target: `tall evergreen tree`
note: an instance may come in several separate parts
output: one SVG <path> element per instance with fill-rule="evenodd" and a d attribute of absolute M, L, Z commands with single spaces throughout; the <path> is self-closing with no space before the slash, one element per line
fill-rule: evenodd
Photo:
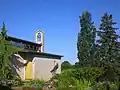
<path fill-rule="evenodd" d="M 10 65 L 9 67 L 10 64 L 8 56 L 7 48 L 6 45 L 7 43 L 5 39 L 7 36 L 6 31 L 7 33 L 6 27 L 5 29 L 5 25 L 3 22 L 3 27 L 1 29 L 1 34 L 0 47 L 0 69 L 1 67 L 0 72 L 0 77 L 2 78 L 6 78 L 9 72 L 9 70 L 10 68 L 9 69 Z"/>
<path fill-rule="evenodd" d="M 5 27 L 5 25 L 3 22 L 3 27 L 1 28 L 0 41 L 0 78 L 5 79 L 10 79 L 11 75 L 12 77 L 11 70 L 11 58 L 14 53 L 17 52 L 17 48 L 14 47 L 9 44 L 9 41 L 5 40 L 7 39 L 7 31 Z"/>
<path fill-rule="evenodd" d="M 80 23 L 81 29 L 79 33 L 78 34 L 78 38 L 77 45 L 78 55 L 77 53 L 80 65 L 85 66 L 90 66 L 91 64 L 92 57 L 93 53 L 91 52 L 93 48 L 95 43 L 96 29 L 93 24 L 94 24 L 92 20 L 91 15 L 90 13 L 86 11 L 85 13 L 84 11 L 80 17 Z"/>
<path fill-rule="evenodd" d="M 118 46 L 118 41 L 117 43 L 118 35 L 116 34 L 116 30 L 117 30 L 119 29 L 114 27 L 114 25 L 117 23 L 113 21 L 112 15 L 110 15 L 106 13 L 105 13 L 101 20 L 100 29 L 100 30 L 98 34 L 100 38 L 98 41 L 98 45 L 100 46 L 99 51 L 99 66 L 102 67 L 109 68 L 113 68 L 111 69 L 117 68 L 118 65 L 120 65 L 120 61 L 118 60 L 117 59 L 118 56 L 120 56 L 118 49 L 119 49 Z"/>

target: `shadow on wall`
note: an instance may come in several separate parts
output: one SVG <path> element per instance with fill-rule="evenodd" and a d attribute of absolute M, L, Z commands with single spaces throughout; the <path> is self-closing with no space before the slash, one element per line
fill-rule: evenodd
<path fill-rule="evenodd" d="M 51 72 L 53 77 L 54 76 L 56 75 L 56 72 L 59 66 L 58 64 L 58 62 L 50 72 Z M 55 62 L 54 61 L 54 63 L 55 63 Z"/>
<path fill-rule="evenodd" d="M 21 72 L 21 68 L 25 68 L 23 67 L 26 66 L 29 61 L 28 60 L 25 64 L 24 62 L 24 58 L 20 55 L 18 54 L 14 54 L 12 57 L 12 61 L 11 59 L 12 63 L 12 73 L 20 78 L 21 78 L 19 74 L 17 73 L 20 72 Z"/>

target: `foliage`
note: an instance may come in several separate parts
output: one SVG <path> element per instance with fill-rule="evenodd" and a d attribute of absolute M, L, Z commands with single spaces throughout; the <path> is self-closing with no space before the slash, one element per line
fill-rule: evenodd
<path fill-rule="evenodd" d="M 103 68 L 99 68 L 96 67 L 92 68 L 87 68 L 71 69 L 63 70 L 61 74 L 56 76 L 55 79 L 58 79 L 58 85 L 57 90 L 67 90 L 65 89 L 70 90 L 109 90 L 106 88 L 110 88 L 110 90 L 119 90 L 118 87 L 119 89 L 119 84 L 118 84 L 115 82 L 97 81 L 97 80 L 101 75 L 105 73 L 104 69 Z"/>
<path fill-rule="evenodd" d="M 100 38 L 98 41 L 98 45 L 100 46 L 99 49 L 99 62 L 98 66 L 101 67 L 110 68 L 114 69 L 120 66 L 120 62 L 117 57 L 119 57 L 120 55 L 118 52 L 118 48 L 119 50 L 117 43 L 118 35 L 116 34 L 116 30 L 117 30 L 119 29 L 114 27 L 114 25 L 117 23 L 113 21 L 112 15 L 110 15 L 106 13 L 105 13 L 101 20 L 100 29 L 99 33 L 98 34 Z"/>
<path fill-rule="evenodd" d="M 120 80 L 120 47 L 120 42 L 118 42 L 118 39 L 120 36 L 116 34 L 116 31 L 119 29 L 114 26 L 115 24 L 116 26 L 116 22 L 114 22 L 112 15 L 105 13 L 103 17 L 102 15 L 99 31 L 96 31 L 96 29 L 93 24 L 91 17 L 91 14 L 88 12 L 83 12 L 81 16 L 80 17 L 80 22 L 81 30 L 78 34 L 78 39 L 77 43 L 78 55 L 79 63 L 81 64 L 75 63 L 77 64 L 73 66 L 76 68 L 79 68 L 80 66 L 84 66 L 88 68 L 91 67 L 100 67 L 104 68 L 104 73 L 100 75 L 97 79 L 99 79 L 98 81 L 104 82 L 103 81 L 117 82 L 118 80 L 118 75 Z M 100 37 L 96 39 L 98 39 L 96 43 L 95 41 L 96 37 L 96 32 L 98 35 Z M 76 75 L 79 76 L 81 75 Z"/>
<path fill-rule="evenodd" d="M 55 79 L 57 79 L 58 80 L 60 75 L 58 74 L 57 74 L 50 79 L 51 81 Z"/>
<path fill-rule="evenodd" d="M 93 49 L 95 41 L 96 31 L 95 33 L 96 29 L 93 24 L 94 24 L 92 20 L 91 15 L 89 12 L 83 12 L 81 16 L 80 17 L 80 22 L 81 30 L 78 34 L 78 38 L 77 45 L 78 55 L 77 53 L 79 61 L 81 66 L 91 66 L 92 61 L 91 63 L 91 60 L 94 58 L 92 58 L 94 53 L 92 49 Z"/>
<path fill-rule="evenodd" d="M 28 81 L 24 81 L 23 83 L 23 87 L 43 87 L 43 86 L 45 82 L 42 80 L 32 80 Z"/>
<path fill-rule="evenodd" d="M 12 74 L 11 71 L 11 61 L 10 60 L 13 54 L 16 53 L 17 53 L 17 48 L 13 47 L 14 46 L 9 45 L 9 41 L 5 40 L 7 39 L 7 31 L 5 27 L 5 25 L 3 22 L 3 27 L 1 28 L 0 41 L 0 77 L 2 81 L 6 84 L 7 84 L 8 80 L 14 79 L 12 78 L 16 76 Z"/>
<path fill-rule="evenodd" d="M 83 90 L 91 86 L 91 82 L 86 80 L 82 80 L 84 81 L 73 78 L 70 78 L 73 80 L 74 84 L 74 85 L 65 86 L 61 83 L 59 83 L 59 85 L 58 90 L 66 90 L 64 89 L 71 90 Z"/>
<path fill-rule="evenodd" d="M 110 72 L 106 73 L 106 77 L 109 81 L 111 77 L 114 80 L 111 81 L 115 81 L 116 77 L 118 77 L 119 73 L 120 73 L 119 68 L 120 70 L 120 60 L 119 62 L 120 55 L 119 50 L 120 48 L 118 44 L 118 41 L 117 41 L 119 37 L 120 36 L 116 34 L 116 30 L 118 30 L 118 28 L 115 28 L 114 25 L 116 25 L 116 21 L 115 23 L 111 14 L 110 16 L 108 13 L 105 13 L 104 16 L 103 15 L 101 19 L 100 30 L 98 32 L 98 36 L 101 38 L 97 40 L 97 43 L 98 47 L 96 53 L 97 53 L 96 55 L 97 57 L 94 62 L 95 62 L 97 67 L 105 67 L 103 68 L 108 69 L 108 72 L 110 69 Z M 109 76 L 113 74 L 114 74 L 114 75 L 115 76 L 110 76 L 112 77 Z M 115 74 L 117 74 L 116 76 Z M 109 77 L 107 77 L 108 75 Z"/>
<path fill-rule="evenodd" d="M 82 80 L 84 81 L 80 80 L 76 80 L 76 86 L 77 90 L 83 90 L 91 86 L 92 84 L 92 82 L 87 80 Z"/>
<path fill-rule="evenodd" d="M 120 42 L 117 41 L 119 37 L 120 36 L 116 34 L 116 30 L 119 30 L 113 26 L 117 23 L 113 21 L 112 17 L 113 16 L 106 13 L 104 15 L 101 20 L 100 28 L 99 32 L 98 30 L 97 32 L 93 22 L 92 21 L 91 14 L 88 12 L 83 12 L 81 16 L 80 17 L 80 22 L 81 30 L 78 34 L 78 39 L 77 43 L 78 55 L 79 62 L 76 62 L 71 68 L 71 66 L 68 61 L 67 64 L 65 64 L 66 69 L 61 69 L 63 70 L 61 74 L 54 77 L 51 79 L 58 79 L 58 90 L 69 90 L 69 88 L 72 88 L 72 90 L 113 90 L 120 90 L 117 88 L 120 88 L 120 85 L 116 84 L 118 83 L 118 74 L 120 78 L 120 60 L 119 62 L 120 56 Z M 96 37 L 96 33 L 98 33 L 99 38 L 96 39 L 98 39 L 97 42 L 95 41 Z M 81 68 L 82 65 L 85 68 Z M 64 64 L 62 65 L 63 67 L 64 65 Z M 117 75 L 116 73 L 117 71 Z"/>
<path fill-rule="evenodd" d="M 96 31 L 96 29 L 93 24 L 91 17 L 91 14 L 88 12 L 83 12 L 81 16 L 80 17 L 80 22 L 81 30 L 78 34 L 77 48 L 78 50 L 78 57 L 81 67 L 82 65 L 88 67 L 90 66 L 95 67 L 100 67 L 111 68 L 115 69 L 119 67 L 120 67 L 119 61 L 120 55 L 120 49 L 119 44 L 120 42 L 117 41 L 120 36 L 116 34 L 116 30 L 118 30 L 118 28 L 115 28 L 114 25 L 116 25 L 116 21 L 115 23 L 111 15 L 105 13 L 101 20 L 100 29 L 99 31 Z M 97 32 L 99 37 L 100 37 L 97 41 L 97 43 L 95 43 L 96 36 L 96 32 Z"/>
<path fill-rule="evenodd" d="M 75 87 L 79 89 L 77 90 L 85 90 L 82 88 L 87 88 L 96 83 L 96 81 L 97 77 L 98 77 L 103 73 L 103 69 L 101 68 L 80 68 L 78 69 L 73 69 L 63 70 L 61 74 L 59 75 L 58 80 L 59 81 L 58 84 L 59 87 L 62 88 L 68 87 L 68 89 L 71 85 L 71 87 Z"/>
<path fill-rule="evenodd" d="M 75 69 L 80 68 L 80 64 L 81 63 L 77 62 L 73 65 L 72 64 L 72 69 Z"/>
<path fill-rule="evenodd" d="M 58 87 L 57 90 L 77 90 L 77 88 L 75 87 Z"/>
<path fill-rule="evenodd" d="M 68 61 L 64 61 L 61 66 L 61 70 L 69 69 L 73 67 L 72 66 Z"/>
<path fill-rule="evenodd" d="M 6 45 L 7 43 L 8 42 L 4 39 L 8 36 L 6 34 L 7 30 L 5 29 L 5 25 L 3 22 L 3 26 L 1 30 L 2 30 L 1 33 L 0 47 L 0 69 L 1 67 L 0 72 L 0 77 L 3 78 L 8 78 L 9 73 L 10 69 L 10 63 L 8 49 Z"/>
<path fill-rule="evenodd" d="M 109 68 L 110 69 L 106 69 L 106 71 L 104 68 L 105 72 L 97 78 L 97 80 L 103 82 L 104 81 L 117 82 L 119 81 L 118 75 L 116 73 L 115 74 L 113 70 Z"/>
<path fill-rule="evenodd" d="M 98 83 L 97 83 L 88 89 L 89 90 L 89 89 L 92 90 L 119 90 L 117 83 L 104 82 L 100 82 Z"/>
<path fill-rule="evenodd" d="M 1 85 L 6 85 L 10 87 L 22 86 L 23 83 L 22 83 L 21 79 L 13 77 L 14 78 L 8 79 L 1 79 L 0 84 Z"/>

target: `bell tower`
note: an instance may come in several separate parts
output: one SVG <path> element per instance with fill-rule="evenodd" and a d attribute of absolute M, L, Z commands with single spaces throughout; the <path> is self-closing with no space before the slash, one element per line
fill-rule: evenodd
<path fill-rule="evenodd" d="M 35 42 L 42 45 L 40 47 L 41 52 L 44 52 L 44 32 L 41 30 L 37 30 L 35 34 Z M 38 51 L 39 53 L 39 50 Z"/>

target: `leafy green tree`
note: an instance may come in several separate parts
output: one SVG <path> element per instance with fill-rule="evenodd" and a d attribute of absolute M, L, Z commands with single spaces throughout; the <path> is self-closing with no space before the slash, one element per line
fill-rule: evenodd
<path fill-rule="evenodd" d="M 71 69 L 72 67 L 72 66 L 68 61 L 64 61 L 61 66 L 61 70 Z"/>
<path fill-rule="evenodd" d="M 94 53 L 93 51 L 95 50 L 93 50 L 95 45 L 96 29 L 92 20 L 91 14 L 90 13 L 86 11 L 85 13 L 84 11 L 80 17 L 80 23 L 81 29 L 79 33 L 78 34 L 78 38 L 77 45 L 78 55 L 77 53 L 79 61 L 79 62 L 81 66 L 91 66 Z"/>

